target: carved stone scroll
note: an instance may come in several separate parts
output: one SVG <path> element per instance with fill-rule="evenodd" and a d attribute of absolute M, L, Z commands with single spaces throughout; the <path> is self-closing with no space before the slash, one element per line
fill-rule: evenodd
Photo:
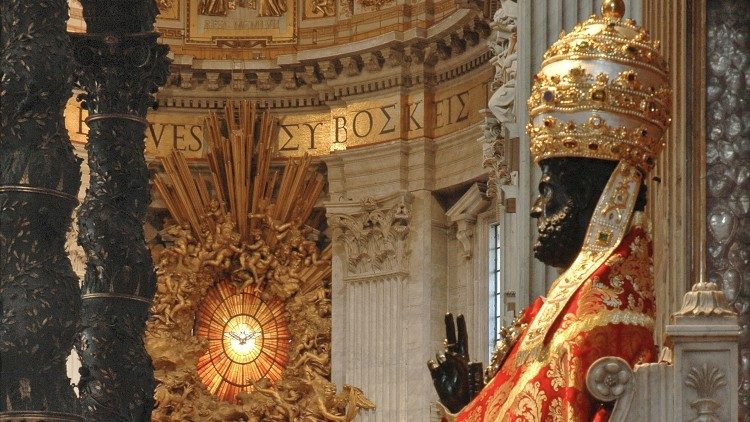
<path fill-rule="evenodd" d="M 344 248 L 346 263 L 346 278 L 406 271 L 409 253 L 407 242 L 409 231 L 411 194 L 400 193 L 392 197 L 379 201 L 369 197 L 360 203 L 359 209 L 350 214 L 333 214 L 328 216 L 328 222 L 333 231 L 334 240 L 340 241 Z"/>

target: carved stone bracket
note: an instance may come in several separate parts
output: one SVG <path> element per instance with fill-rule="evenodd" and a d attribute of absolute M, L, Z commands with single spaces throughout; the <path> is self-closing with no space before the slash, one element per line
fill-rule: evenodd
<path fill-rule="evenodd" d="M 244 91 L 248 89 L 248 82 L 246 76 L 241 72 L 236 71 L 232 73 L 231 86 L 234 91 Z"/>
<path fill-rule="evenodd" d="M 486 185 L 475 183 L 446 213 L 447 217 L 456 224 L 456 228 L 455 235 L 462 247 L 462 257 L 467 260 L 471 258 L 473 254 L 474 232 L 477 215 L 482 212 L 489 206 L 490 202 L 486 196 Z"/>
<path fill-rule="evenodd" d="M 353 280 L 361 277 L 376 276 L 407 271 L 409 254 L 408 241 L 412 196 L 407 192 L 401 192 L 382 199 L 367 198 L 354 206 L 348 204 L 331 204 L 328 208 L 328 222 L 333 231 L 333 240 L 343 246 L 343 256 L 345 260 L 345 279 Z"/>
<path fill-rule="evenodd" d="M 256 85 L 259 90 L 264 91 L 268 91 L 273 89 L 277 85 L 272 76 L 271 72 L 257 72 L 257 78 Z"/>

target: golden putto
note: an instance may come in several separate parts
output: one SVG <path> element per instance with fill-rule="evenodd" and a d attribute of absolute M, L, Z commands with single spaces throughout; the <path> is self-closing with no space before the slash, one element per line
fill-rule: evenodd
<path fill-rule="evenodd" d="M 659 42 L 650 40 L 647 31 L 629 19 L 623 20 L 624 8 L 622 0 L 605 0 L 601 16 L 593 16 L 578 25 L 568 34 L 563 34 L 545 53 L 541 70 L 535 77 L 528 104 L 531 120 L 527 127 L 531 140 L 531 152 L 536 161 L 556 157 L 584 157 L 628 162 L 646 174 L 652 169 L 656 158 L 664 146 L 662 136 L 669 125 L 670 94 L 667 64 L 658 51 Z"/>

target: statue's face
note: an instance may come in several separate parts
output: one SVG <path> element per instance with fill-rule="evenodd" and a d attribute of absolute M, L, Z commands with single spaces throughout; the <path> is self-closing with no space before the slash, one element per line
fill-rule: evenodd
<path fill-rule="evenodd" d="M 534 256 L 542 262 L 548 265 L 561 268 L 567 268 L 576 257 L 581 248 L 583 237 L 577 236 L 581 231 L 576 222 L 577 207 L 569 191 L 569 184 L 562 180 L 560 173 L 547 161 L 540 163 L 542 174 L 539 184 L 539 194 L 531 210 L 531 216 L 537 219 L 538 235 L 537 241 L 534 245 Z"/>
<path fill-rule="evenodd" d="M 534 247 L 534 256 L 545 264 L 560 268 L 568 268 L 580 252 L 593 211 L 614 166 L 612 162 L 578 158 L 553 158 L 539 162 L 542 173 L 539 185 L 539 195 L 531 209 L 531 217 L 536 218 L 539 235 Z"/>

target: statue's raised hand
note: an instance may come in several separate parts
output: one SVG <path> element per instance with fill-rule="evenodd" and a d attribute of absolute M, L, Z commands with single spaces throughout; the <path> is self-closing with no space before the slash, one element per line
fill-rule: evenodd
<path fill-rule="evenodd" d="M 452 313 L 448 313 L 445 317 L 446 334 L 445 343 L 445 352 L 436 356 L 436 360 L 429 360 L 428 366 L 437 392 L 441 402 L 451 413 L 456 413 L 468 403 L 474 395 L 472 380 L 475 364 L 470 363 L 468 352 L 468 341 L 464 316 L 459 315 L 455 324 Z M 481 373 L 481 363 L 478 371 Z M 458 327 L 456 332 L 456 322 Z"/>

